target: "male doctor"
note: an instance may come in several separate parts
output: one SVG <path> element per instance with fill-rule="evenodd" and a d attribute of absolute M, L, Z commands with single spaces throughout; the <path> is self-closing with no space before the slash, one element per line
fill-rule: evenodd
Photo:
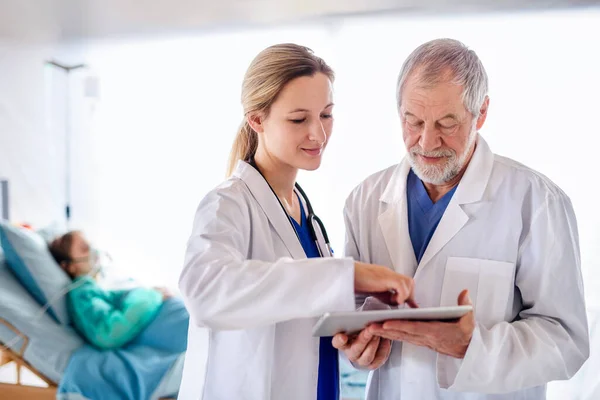
<path fill-rule="evenodd" d="M 588 356 L 589 346 L 576 220 L 570 200 L 565 193 L 545 176 L 517 162 L 494 154 L 478 132 L 485 122 L 489 105 L 487 75 L 476 54 L 457 40 L 441 39 L 422 44 L 405 61 L 398 80 L 397 99 L 407 156 L 401 163 L 370 176 L 351 193 L 344 208 L 347 231 L 346 255 L 365 262 L 391 266 L 398 272 L 415 278 L 415 300 L 422 307 L 430 307 L 472 304 L 475 310 L 455 323 L 392 321 L 370 326 L 369 334 L 393 341 L 391 353 L 386 363 L 371 374 L 366 398 L 383 400 L 486 399 L 545 399 L 546 382 L 573 377 Z M 343 350 L 351 361 L 360 361 L 360 340 L 349 341 L 342 334 L 334 337 L 334 345 Z"/>

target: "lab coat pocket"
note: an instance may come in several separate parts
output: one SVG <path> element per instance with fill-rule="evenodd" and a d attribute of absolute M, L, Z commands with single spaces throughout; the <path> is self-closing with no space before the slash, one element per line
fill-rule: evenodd
<path fill-rule="evenodd" d="M 468 289 L 474 307 L 476 320 L 484 327 L 490 328 L 495 324 L 505 320 L 508 314 L 510 301 L 514 295 L 514 283 L 515 263 L 472 258 L 454 257 L 448 257 L 446 265 L 440 301 L 441 306 L 457 305 L 458 296 L 462 290 Z"/>

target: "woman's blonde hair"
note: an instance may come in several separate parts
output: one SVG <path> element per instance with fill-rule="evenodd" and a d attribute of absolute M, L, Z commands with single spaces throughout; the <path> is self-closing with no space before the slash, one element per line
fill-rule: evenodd
<path fill-rule="evenodd" d="M 259 53 L 252 62 L 246 72 L 242 86 L 241 101 L 244 113 L 244 118 L 233 144 L 230 155 L 228 166 L 228 177 L 232 174 L 239 160 L 250 161 L 255 155 L 258 144 L 258 136 L 248 123 L 246 117 L 249 113 L 263 112 L 267 115 L 271 107 L 286 84 L 298 77 L 313 76 L 318 73 L 324 73 L 333 83 L 334 77 L 334 71 L 321 58 L 316 56 L 310 48 L 294 44 L 279 44 L 267 48 Z"/>

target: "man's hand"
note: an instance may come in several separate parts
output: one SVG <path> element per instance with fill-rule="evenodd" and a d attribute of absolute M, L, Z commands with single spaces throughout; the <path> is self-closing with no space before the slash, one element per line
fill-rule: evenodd
<path fill-rule="evenodd" d="M 371 334 L 385 338 L 410 343 L 418 346 L 427 347 L 439 353 L 451 356 L 457 358 L 464 358 L 472 337 L 475 326 L 475 319 L 472 311 L 455 322 L 428 322 L 396 320 L 392 321 L 387 321 L 382 324 L 373 324 L 368 329 Z M 467 290 L 463 290 L 458 297 L 458 305 L 472 305 Z"/>
<path fill-rule="evenodd" d="M 391 349 L 391 341 L 371 334 L 367 327 L 356 336 L 349 337 L 342 333 L 334 335 L 332 343 L 334 347 L 344 352 L 349 360 L 359 366 L 372 370 L 376 369 L 383 365 L 390 355 Z"/>

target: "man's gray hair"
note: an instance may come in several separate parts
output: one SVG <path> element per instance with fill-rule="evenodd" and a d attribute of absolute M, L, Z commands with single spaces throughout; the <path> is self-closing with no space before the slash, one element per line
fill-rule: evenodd
<path fill-rule="evenodd" d="M 463 86 L 462 100 L 465 107 L 475 117 L 479 116 L 481 107 L 488 93 L 488 78 L 482 63 L 474 51 L 470 49 L 458 40 L 450 39 L 436 39 L 423 44 L 414 50 L 405 61 L 400 72 L 397 84 L 397 102 L 399 110 L 402 103 L 402 93 L 407 79 L 417 70 L 420 82 L 426 88 L 448 80 L 455 84 Z"/>

